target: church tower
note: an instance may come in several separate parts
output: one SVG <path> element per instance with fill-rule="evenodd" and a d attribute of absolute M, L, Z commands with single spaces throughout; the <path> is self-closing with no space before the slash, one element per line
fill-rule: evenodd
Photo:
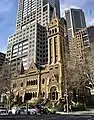
<path fill-rule="evenodd" d="M 66 56 L 68 53 L 68 40 L 66 36 L 65 25 L 64 21 L 62 19 L 58 19 L 58 18 L 55 13 L 55 8 L 54 11 L 53 17 L 51 21 L 48 25 L 48 63 L 49 67 L 52 67 L 53 66 L 53 68 L 57 68 L 55 67 L 54 66 L 58 66 L 58 72 L 57 70 L 58 76 L 58 99 L 61 98 L 62 98 L 62 96 L 64 93 L 64 67 L 66 60 L 67 57 Z M 54 73 L 56 74 L 56 69 L 54 69 L 55 72 Z M 56 85 L 54 84 L 53 84 L 54 86 Z"/>
<path fill-rule="evenodd" d="M 51 64 L 55 64 L 60 62 L 61 64 L 65 59 L 65 57 L 67 50 L 68 52 L 67 47 L 67 41 L 66 37 L 65 33 L 66 34 L 64 30 L 64 24 L 62 20 L 60 20 L 54 15 L 52 20 L 51 21 L 48 25 L 48 62 L 49 66 Z"/>

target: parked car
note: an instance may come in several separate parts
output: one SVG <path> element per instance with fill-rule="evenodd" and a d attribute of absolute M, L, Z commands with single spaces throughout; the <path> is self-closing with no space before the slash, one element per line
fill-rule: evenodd
<path fill-rule="evenodd" d="M 27 113 L 25 109 L 20 109 L 18 110 L 17 110 L 15 114 L 18 115 L 27 115 Z"/>
<path fill-rule="evenodd" d="M 51 110 L 45 106 L 39 105 L 41 104 L 37 104 L 35 107 L 37 111 L 37 113 L 45 114 L 49 114 L 52 113 L 52 110 Z"/>
<path fill-rule="evenodd" d="M 33 115 L 37 114 L 37 111 L 34 106 L 29 106 L 28 110 L 30 113 L 30 115 L 33 110 Z"/>
<path fill-rule="evenodd" d="M 12 110 L 8 110 L 8 115 L 12 115 Z"/>
<path fill-rule="evenodd" d="M 0 108 L 0 115 L 8 115 L 8 111 L 7 108 Z"/>
<path fill-rule="evenodd" d="M 35 115 L 37 111 L 36 110 L 35 108 L 31 107 L 28 108 L 28 112 L 26 106 L 22 106 L 21 108 L 20 106 L 20 109 L 16 111 L 16 114 L 20 114 L 23 115 L 24 114 Z"/>
<path fill-rule="evenodd" d="M 19 107 L 12 107 L 12 109 L 10 110 L 8 110 L 8 114 L 11 115 L 15 115 L 17 110 L 19 110 Z"/>

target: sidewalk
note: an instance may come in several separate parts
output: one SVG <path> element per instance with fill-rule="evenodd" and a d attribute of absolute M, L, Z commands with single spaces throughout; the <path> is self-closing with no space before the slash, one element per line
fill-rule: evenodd
<path fill-rule="evenodd" d="M 82 111 L 70 112 L 69 113 L 65 112 L 56 112 L 56 114 L 67 115 L 94 115 L 94 109 L 93 109 L 86 111 Z"/>

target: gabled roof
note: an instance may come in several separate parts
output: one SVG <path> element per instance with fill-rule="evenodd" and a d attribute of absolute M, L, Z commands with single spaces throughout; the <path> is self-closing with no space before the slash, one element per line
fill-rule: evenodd
<path fill-rule="evenodd" d="M 27 73 L 31 73 L 36 72 L 38 71 L 38 67 L 34 62 L 33 60 L 28 70 L 27 69 Z"/>

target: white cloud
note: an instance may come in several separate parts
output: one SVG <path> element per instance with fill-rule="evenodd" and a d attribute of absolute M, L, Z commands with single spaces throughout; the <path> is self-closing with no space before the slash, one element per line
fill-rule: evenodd
<path fill-rule="evenodd" d="M 94 25 L 94 18 L 87 18 L 87 25 L 89 26 Z"/>
<path fill-rule="evenodd" d="M 94 25 L 94 18 L 93 18 L 90 23 L 90 25 Z"/>

